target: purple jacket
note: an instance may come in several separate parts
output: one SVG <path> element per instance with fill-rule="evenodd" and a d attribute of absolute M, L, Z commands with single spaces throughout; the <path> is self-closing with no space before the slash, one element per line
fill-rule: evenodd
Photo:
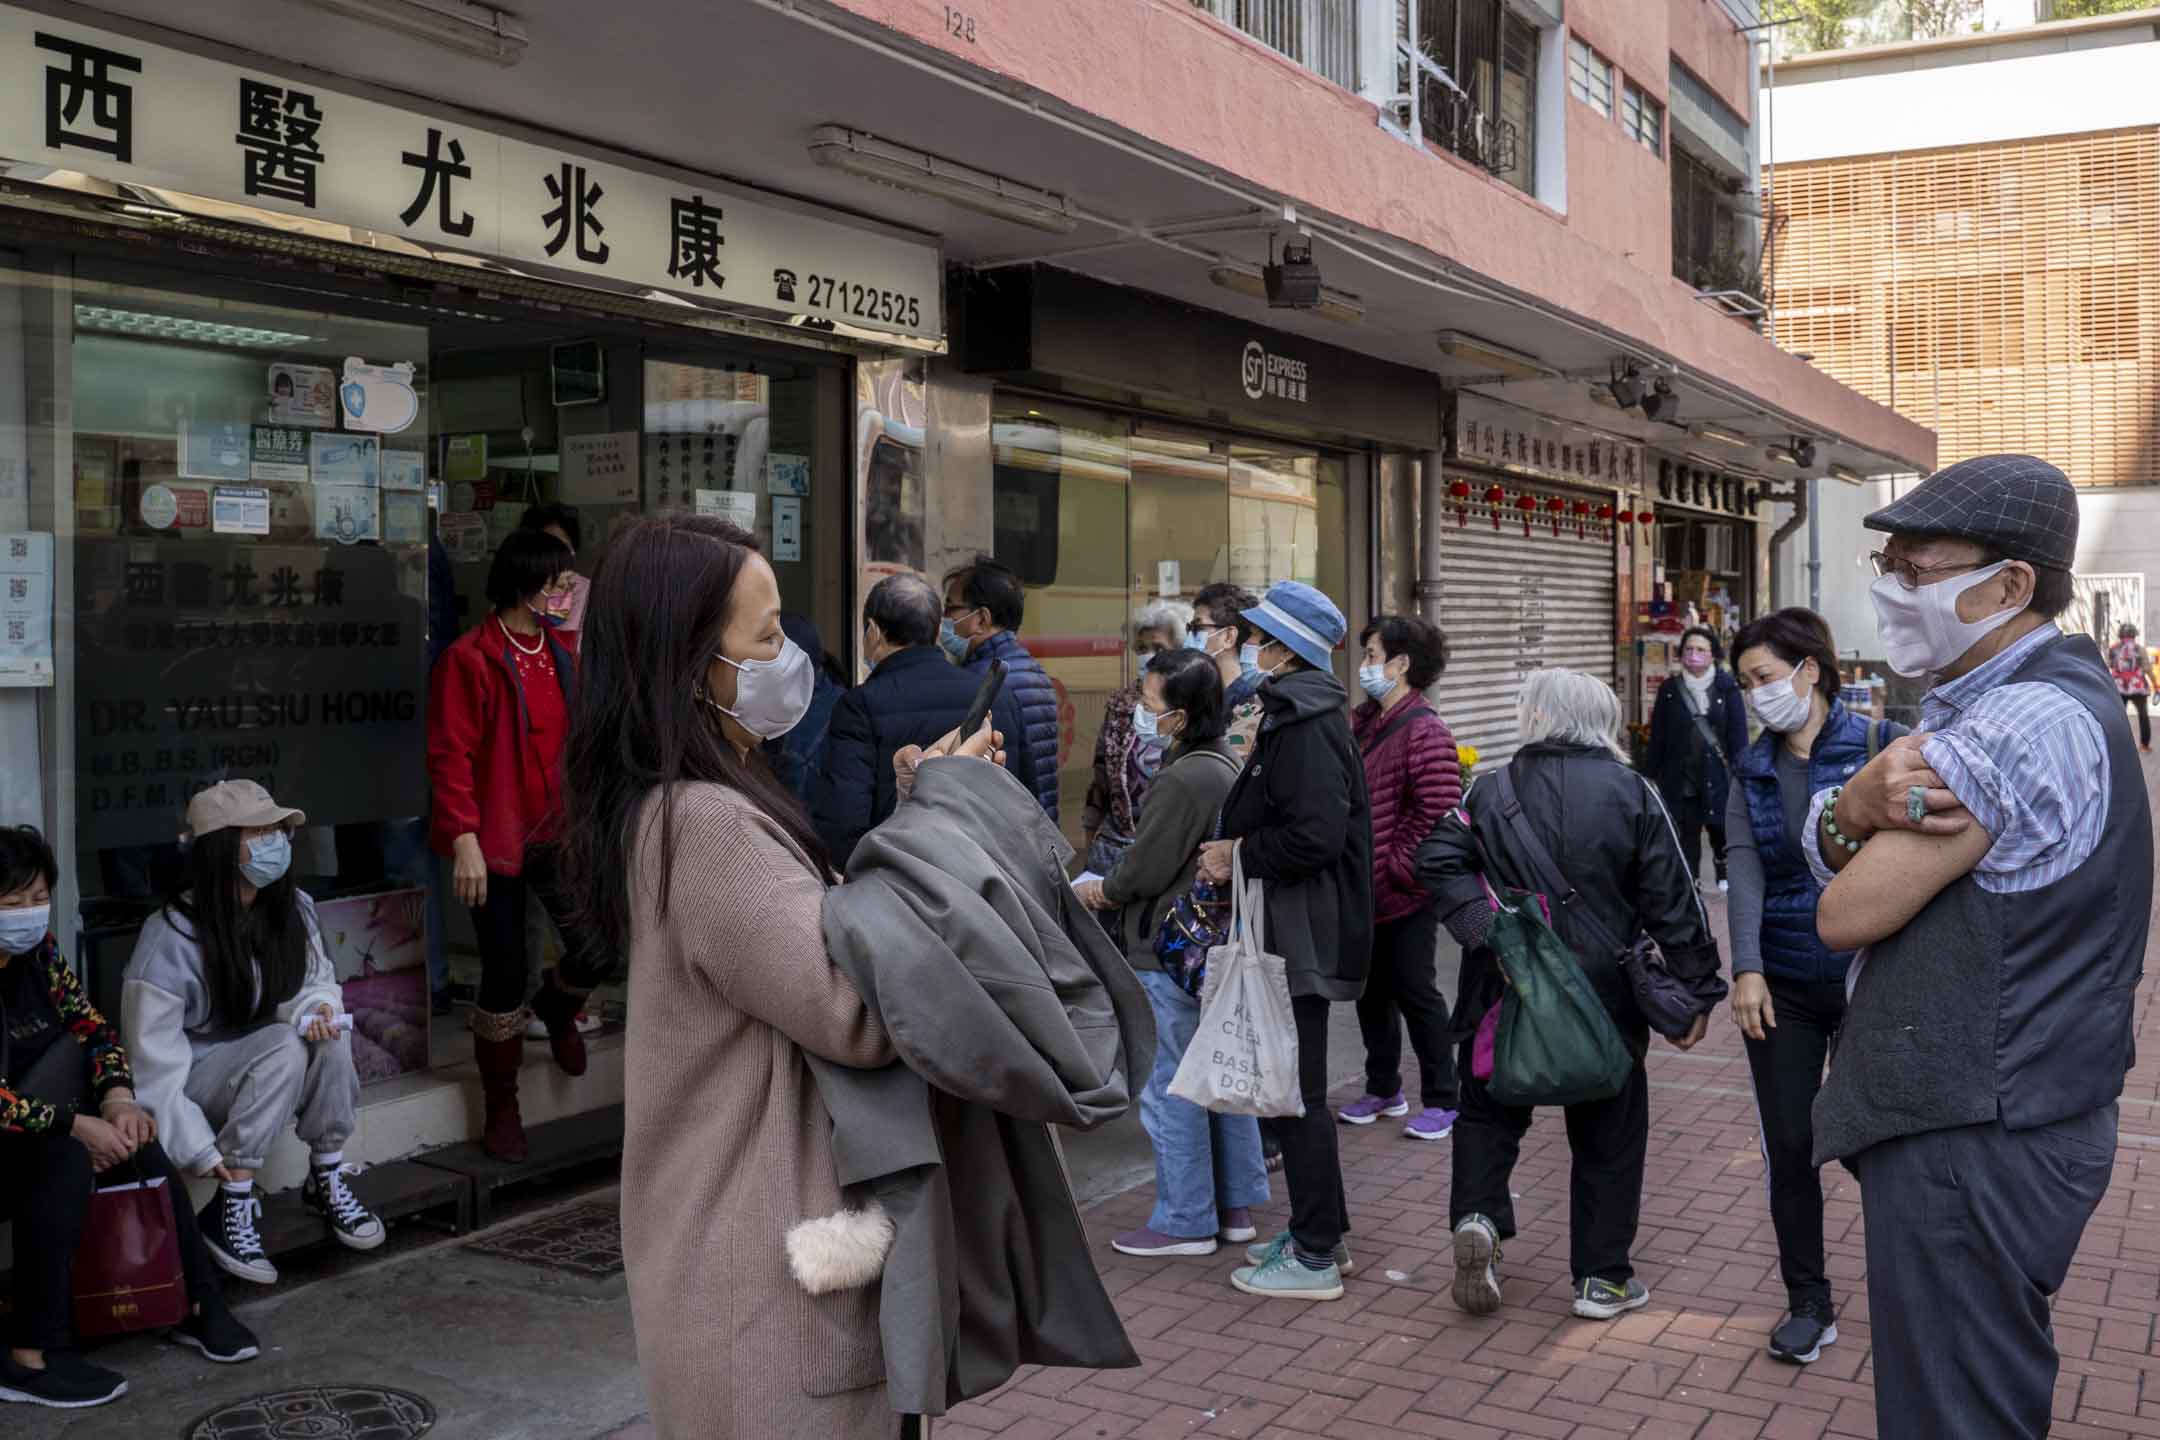
<path fill-rule="evenodd" d="M 1367 702 L 1355 713 L 1353 727 L 1363 760 L 1372 812 L 1375 921 L 1382 924 L 1415 914 L 1433 901 L 1432 893 L 1415 880 L 1416 851 L 1444 815 L 1461 803 L 1462 793 L 1457 747 L 1451 732 L 1427 700 L 1418 694 L 1384 715 L 1378 702 Z"/>

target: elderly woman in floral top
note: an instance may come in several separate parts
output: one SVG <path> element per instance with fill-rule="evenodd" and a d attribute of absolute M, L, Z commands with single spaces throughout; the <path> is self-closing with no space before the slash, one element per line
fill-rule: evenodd
<path fill-rule="evenodd" d="M 229 1312 L 175 1171 L 157 1143 L 155 1121 L 136 1103 L 128 1059 L 114 1027 L 92 1006 L 50 932 L 50 906 L 58 868 L 53 852 L 36 829 L 0 829 L 0 1220 L 12 1222 L 12 1317 L 0 1363 L 0 1401 L 70 1409 L 104 1404 L 126 1393 L 123 1377 L 87 1362 L 70 1348 L 74 1258 L 84 1235 L 93 1188 L 105 1179 L 163 1182 L 168 1188 L 192 1312 L 170 1336 L 222 1364 L 257 1356 L 257 1339 Z"/>
<path fill-rule="evenodd" d="M 1096 875 L 1108 875 L 1137 835 L 1140 809 L 1146 791 L 1162 764 L 1169 743 L 1164 736 L 1139 733 L 1141 688 L 1137 682 L 1114 693 L 1109 700 L 1094 756 L 1093 775 L 1083 814 L 1086 868 Z M 1159 601 L 1140 608 L 1133 617 L 1131 630 L 1138 667 L 1143 669 L 1157 653 L 1186 647 L 1189 611 L 1176 602 Z"/>

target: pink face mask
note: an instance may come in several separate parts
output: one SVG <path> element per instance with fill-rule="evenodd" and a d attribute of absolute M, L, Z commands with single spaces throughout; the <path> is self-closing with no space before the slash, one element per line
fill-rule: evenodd
<path fill-rule="evenodd" d="M 1689 673 L 1698 676 L 1705 673 L 1711 668 L 1712 659 L 1709 654 L 1696 651 L 1689 651 L 1682 654 L 1682 665 Z"/>

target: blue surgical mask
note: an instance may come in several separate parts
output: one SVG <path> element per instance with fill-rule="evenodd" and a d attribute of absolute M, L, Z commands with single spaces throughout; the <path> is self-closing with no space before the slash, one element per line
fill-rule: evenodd
<path fill-rule="evenodd" d="M 282 829 L 246 842 L 240 867 L 244 879 L 257 889 L 266 888 L 284 877 L 289 869 L 292 857 L 292 846 L 289 834 Z"/>
<path fill-rule="evenodd" d="M 1387 677 L 1384 665 L 1367 664 L 1359 669 L 1358 678 L 1361 688 L 1373 701 L 1383 701 L 1395 689 L 1395 683 Z"/>
<path fill-rule="evenodd" d="M 1162 744 L 1175 737 L 1163 734 L 1160 725 L 1161 718 L 1143 703 L 1136 703 L 1133 712 L 1133 725 L 1135 734 L 1143 743 Z"/>
<path fill-rule="evenodd" d="M 50 930 L 50 904 L 44 904 L 16 909 L 0 910 L 0 951 L 12 955 L 26 954 L 38 948 Z"/>
<path fill-rule="evenodd" d="M 1257 644 L 1247 644 L 1240 647 L 1239 658 L 1241 676 L 1250 676 L 1259 672 L 1259 656 L 1261 647 Z"/>
<path fill-rule="evenodd" d="M 946 654 L 956 663 L 965 663 L 971 648 L 970 640 L 960 635 L 953 620 L 949 617 L 940 620 L 939 644 Z"/>

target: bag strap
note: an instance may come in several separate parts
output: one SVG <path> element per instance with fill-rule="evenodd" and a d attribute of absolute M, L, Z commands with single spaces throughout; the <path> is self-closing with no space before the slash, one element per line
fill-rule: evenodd
<path fill-rule="evenodd" d="M 1689 698 L 1683 693 L 1683 703 L 1690 715 L 1693 725 L 1722 767 L 1730 768 L 1729 759 L 1709 723 L 1708 708 L 1714 701 L 1714 685 L 1710 698 L 1706 698 L 1704 711 L 1697 711 Z"/>
<path fill-rule="evenodd" d="M 1878 755 L 1882 747 L 1883 720 L 1872 719 L 1867 723 L 1866 742 L 1866 757 L 1870 762 Z"/>
<path fill-rule="evenodd" d="M 1504 820 L 1532 867 L 1534 883 L 1545 893 L 1556 911 L 1570 909 L 1580 894 L 1565 877 L 1546 846 L 1528 823 L 1512 778 L 1513 761 L 1496 772 L 1494 778 Z M 1602 943 L 1616 952 L 1623 948 L 1587 907 L 1579 913 L 1581 922 L 1595 933 Z"/>
<path fill-rule="evenodd" d="M 1397 729 L 1422 712 L 1407 699 L 1370 739 L 1360 744 L 1361 755 L 1370 755 Z"/>

